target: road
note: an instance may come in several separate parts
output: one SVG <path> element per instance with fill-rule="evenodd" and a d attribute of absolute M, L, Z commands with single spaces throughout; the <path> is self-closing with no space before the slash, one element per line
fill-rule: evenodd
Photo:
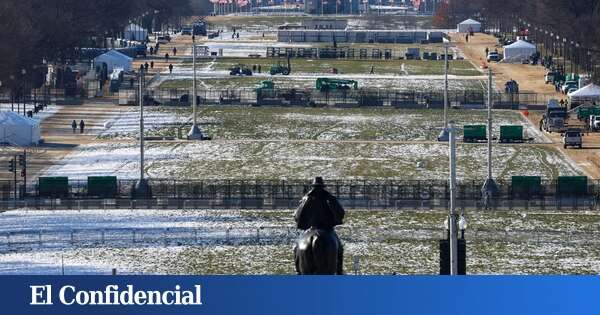
<path fill-rule="evenodd" d="M 504 90 L 504 83 L 508 80 L 512 79 L 518 81 L 520 91 L 528 91 L 543 94 L 545 98 L 566 99 L 565 95 L 556 92 L 553 86 L 545 83 L 543 79 L 546 71 L 545 67 L 519 64 L 491 63 L 487 65 L 495 74 L 495 84 L 498 89 Z M 600 133 L 592 133 L 585 135 L 583 143 L 583 149 L 564 149 L 560 134 L 552 133 L 547 135 L 550 140 L 553 141 L 554 147 L 568 156 L 590 177 L 596 179 L 600 179 Z M 462 51 L 466 58 L 470 60 L 475 64 L 479 66 L 485 63 L 485 51 L 486 47 L 493 51 L 496 47 L 501 51 L 498 41 L 494 36 L 483 34 L 478 34 L 469 37 L 469 43 L 465 42 L 465 38 L 463 34 L 453 33 L 451 37 L 452 42 Z M 539 111 L 529 111 L 527 117 L 538 128 L 543 113 Z M 566 122 L 570 125 L 578 125 L 582 124 L 574 118 Z"/>

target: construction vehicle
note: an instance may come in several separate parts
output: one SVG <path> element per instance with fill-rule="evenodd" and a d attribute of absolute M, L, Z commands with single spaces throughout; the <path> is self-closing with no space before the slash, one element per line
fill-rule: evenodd
<path fill-rule="evenodd" d="M 287 66 L 283 65 L 282 66 L 280 62 L 278 62 L 278 64 L 271 65 L 270 71 L 269 71 L 271 75 L 278 75 L 276 74 L 289 75 L 291 72 L 291 67 L 290 56 L 288 53 L 287 60 Z"/>
<path fill-rule="evenodd" d="M 549 101 L 546 112 L 543 116 L 541 123 L 541 128 L 548 132 L 562 132 L 566 129 L 565 124 L 566 120 L 568 116 L 567 109 L 559 104 L 559 103 L 555 98 Z"/>
<path fill-rule="evenodd" d="M 243 64 L 239 64 L 229 68 L 230 74 L 230 75 L 245 76 L 252 76 L 252 70 L 245 65 Z"/>
<path fill-rule="evenodd" d="M 274 85 L 273 81 L 269 80 L 264 80 L 266 81 L 262 81 L 260 85 L 255 88 L 255 91 L 266 90 L 270 90 L 274 89 Z"/>
<path fill-rule="evenodd" d="M 484 125 L 465 125 L 464 128 L 463 138 L 463 142 L 469 143 L 472 142 L 476 142 L 483 141 L 487 140 L 487 127 Z"/>
<path fill-rule="evenodd" d="M 519 143 L 524 141 L 523 132 L 523 126 L 517 125 L 503 125 L 505 126 L 500 126 L 500 137 L 499 141 L 502 143 Z"/>
<path fill-rule="evenodd" d="M 582 148 L 582 139 L 583 135 L 581 129 L 577 128 L 570 128 L 566 130 L 566 131 L 563 135 L 563 145 L 565 149 L 570 146 L 571 147 L 576 147 L 580 149 Z"/>
<path fill-rule="evenodd" d="M 595 132 L 600 130 L 600 116 L 594 115 L 590 115 L 589 118 L 589 128 L 590 130 Z"/>
<path fill-rule="evenodd" d="M 351 89 L 358 90 L 358 82 L 354 80 L 339 79 L 321 78 L 316 79 L 316 89 L 323 92 L 333 90 L 347 90 Z"/>

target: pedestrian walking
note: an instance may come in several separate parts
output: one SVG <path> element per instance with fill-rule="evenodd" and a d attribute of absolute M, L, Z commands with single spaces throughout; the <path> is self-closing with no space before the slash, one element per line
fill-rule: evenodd
<path fill-rule="evenodd" d="M 150 64 L 150 68 L 153 69 L 154 67 L 154 61 L 151 61 Z"/>
<path fill-rule="evenodd" d="M 71 125 L 73 132 L 74 135 L 76 133 L 77 125 L 77 124 L 76 120 L 73 120 Z"/>
<path fill-rule="evenodd" d="M 487 46 L 485 49 L 485 54 L 487 57 L 489 53 L 489 49 Z"/>
<path fill-rule="evenodd" d="M 168 63 L 169 59 L 169 55 L 167 52 L 165 55 L 165 59 Z"/>
<path fill-rule="evenodd" d="M 195 42 L 195 35 L 196 34 L 192 35 L 192 42 Z"/>
<path fill-rule="evenodd" d="M 150 55 L 153 55 L 154 53 L 154 47 L 150 47 Z"/>
<path fill-rule="evenodd" d="M 172 51 L 173 51 L 173 56 L 176 56 L 177 52 L 177 48 L 175 46 Z"/>
<path fill-rule="evenodd" d="M 466 34 L 465 38 L 467 43 L 469 42 L 469 34 Z"/>
<path fill-rule="evenodd" d="M 80 129 L 80 133 L 83 134 L 84 132 L 85 124 L 83 120 L 81 120 L 79 124 Z"/>
<path fill-rule="evenodd" d="M 148 71 L 149 67 L 149 66 L 148 62 L 145 62 L 144 67 L 145 71 Z"/>
<path fill-rule="evenodd" d="M 169 64 L 169 71 L 172 75 L 173 68 L 173 64 Z"/>
<path fill-rule="evenodd" d="M 239 39 L 240 35 L 239 31 L 236 36 L 237 39 Z"/>
<path fill-rule="evenodd" d="M 261 73 L 261 66 L 259 63 L 258 68 L 258 73 Z"/>

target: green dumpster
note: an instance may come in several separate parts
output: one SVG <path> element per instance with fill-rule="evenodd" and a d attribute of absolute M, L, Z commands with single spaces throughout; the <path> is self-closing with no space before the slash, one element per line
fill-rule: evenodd
<path fill-rule="evenodd" d="M 117 177 L 113 176 L 90 176 L 87 180 L 87 195 L 91 197 L 114 198 L 117 193 Z"/>
<path fill-rule="evenodd" d="M 525 196 L 538 195 L 541 191 L 541 176 L 512 176 L 511 181 L 511 191 L 513 195 Z"/>
<path fill-rule="evenodd" d="M 523 142 L 523 126 L 517 125 L 507 125 L 503 126 L 500 126 L 500 142 L 504 143 L 505 142 Z"/>
<path fill-rule="evenodd" d="M 485 125 L 465 125 L 464 128 L 463 141 L 466 142 L 476 142 L 480 141 L 487 140 L 487 129 Z"/>
<path fill-rule="evenodd" d="M 588 190 L 588 178 L 585 176 L 560 176 L 557 180 L 557 192 L 556 190 L 557 195 L 583 195 L 587 194 Z"/>
<path fill-rule="evenodd" d="M 69 188 L 68 177 L 39 177 L 38 182 L 39 196 L 42 197 L 63 198 L 69 196 Z"/>

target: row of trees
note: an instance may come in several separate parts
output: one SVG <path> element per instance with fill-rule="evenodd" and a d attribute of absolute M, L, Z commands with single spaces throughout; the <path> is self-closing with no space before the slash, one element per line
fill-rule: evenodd
<path fill-rule="evenodd" d="M 17 84 L 17 81 L 30 80 L 43 62 L 63 62 L 71 57 L 76 47 L 88 47 L 99 44 L 102 38 L 118 36 L 130 21 L 159 26 L 178 21 L 183 17 L 191 14 L 191 0 L 3 0 L 0 3 L 0 61 L 0 81 L 3 87 L 10 87 Z"/>
<path fill-rule="evenodd" d="M 594 30 L 600 23 L 600 0 L 531 0 L 527 1 L 519 0 L 449 0 L 440 2 L 434 21 L 437 26 L 452 27 L 462 20 L 471 17 L 480 18 L 485 25 L 508 33 L 513 29 L 529 28 L 530 34 L 538 34 L 547 32 L 553 35 L 557 42 L 567 43 L 568 58 L 575 56 L 577 62 L 584 60 L 589 67 L 591 62 L 594 74 L 599 75 L 596 65 L 600 64 L 600 33 Z M 548 40 L 548 36 L 544 35 L 544 40 Z M 542 38 L 535 38 L 538 42 Z M 582 59 L 581 55 L 585 55 Z"/>

